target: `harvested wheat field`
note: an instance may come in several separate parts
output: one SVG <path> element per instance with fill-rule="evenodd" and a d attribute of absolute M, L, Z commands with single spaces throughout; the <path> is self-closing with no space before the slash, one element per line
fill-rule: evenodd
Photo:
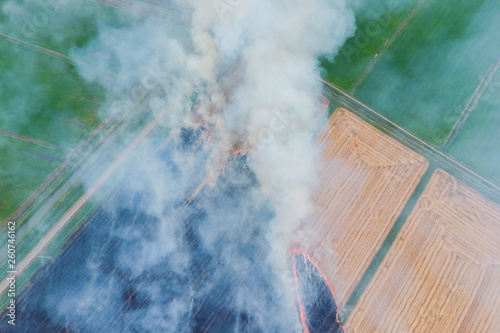
<path fill-rule="evenodd" d="M 433 175 L 417 204 L 395 240 L 393 245 L 346 323 L 347 332 L 500 332 L 500 207 L 439 168 Z"/>
<path fill-rule="evenodd" d="M 390 230 L 428 166 L 427 160 L 376 129 L 345 109 L 337 109 L 331 117 L 318 138 L 318 144 L 323 150 L 323 159 L 317 184 L 313 192 L 315 207 L 315 214 L 304 223 L 299 233 L 296 246 L 308 254 L 327 278 L 335 292 L 339 307 L 342 308 Z"/>

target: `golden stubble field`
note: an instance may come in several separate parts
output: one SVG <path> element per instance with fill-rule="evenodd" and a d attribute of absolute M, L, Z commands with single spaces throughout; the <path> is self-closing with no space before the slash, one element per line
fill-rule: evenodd
<path fill-rule="evenodd" d="M 312 195 L 315 206 L 315 214 L 304 222 L 293 245 L 308 254 L 328 279 L 336 295 L 339 308 L 343 307 L 359 281 L 428 167 L 428 161 L 424 158 L 373 127 L 345 109 L 337 109 L 331 117 L 319 136 L 317 144 L 322 148 L 323 162 L 319 171 L 318 180 Z"/>
<path fill-rule="evenodd" d="M 437 169 L 380 266 L 346 323 L 346 332 L 500 332 L 500 206 L 494 203 L 444 171 Z"/>

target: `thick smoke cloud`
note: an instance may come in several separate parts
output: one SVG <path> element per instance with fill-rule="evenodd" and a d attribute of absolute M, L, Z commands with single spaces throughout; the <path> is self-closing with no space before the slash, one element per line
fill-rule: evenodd
<path fill-rule="evenodd" d="M 288 238 L 300 221 L 310 213 L 309 191 L 315 180 L 315 165 L 318 155 L 312 140 L 328 115 L 318 111 L 320 89 L 318 56 L 335 53 L 354 30 L 354 17 L 344 0 L 256 1 L 230 2 L 191 0 L 183 8 L 190 18 L 183 23 L 154 19 L 133 20 L 122 26 L 99 22 L 97 36 L 82 46 L 69 49 L 71 57 L 130 78 L 155 92 L 149 103 L 165 134 L 179 132 L 176 140 L 160 153 L 153 153 L 155 148 L 146 142 L 141 145 L 143 162 L 129 161 L 121 170 L 122 184 L 92 217 L 59 259 L 39 275 L 39 282 L 25 294 L 20 314 L 27 325 L 56 330 L 66 328 L 91 332 L 201 331 L 226 332 L 293 332 L 302 330 L 297 311 L 295 288 L 287 249 Z M 79 74 L 90 82 L 105 84 L 104 77 L 78 65 Z M 109 96 L 125 93 L 134 86 L 127 81 L 119 81 L 107 90 Z M 185 205 L 188 198 L 206 177 L 212 179 L 191 204 Z M 242 149 L 253 153 L 232 156 L 234 152 Z M 107 102 L 102 115 L 112 112 Z M 219 172 L 229 158 L 223 173 Z"/>

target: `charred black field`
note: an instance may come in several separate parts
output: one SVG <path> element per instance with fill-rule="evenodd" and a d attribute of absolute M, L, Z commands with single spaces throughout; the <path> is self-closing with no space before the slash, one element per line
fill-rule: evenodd
<path fill-rule="evenodd" d="M 316 332 L 343 333 L 344 331 L 339 320 L 338 308 L 333 291 L 326 278 L 306 254 L 298 250 L 294 250 L 292 254 L 294 267 L 294 273 L 296 281 L 300 315 L 306 332 Z"/>
<path fill-rule="evenodd" d="M 266 238 L 274 213 L 268 201 L 254 199 L 259 193 L 259 184 L 249 166 L 252 162 L 252 154 L 235 154 L 228 160 L 213 189 L 207 186 L 189 203 L 190 196 L 201 181 L 208 153 L 200 142 L 203 130 L 182 129 L 179 138 L 154 156 L 172 176 L 170 184 L 161 184 L 173 192 L 161 198 L 151 187 L 155 185 L 139 168 L 131 170 L 100 206 L 70 239 L 60 255 L 41 269 L 19 298 L 19 314 L 23 320 L 16 329 L 23 332 L 140 332 L 157 331 L 196 332 L 286 332 L 290 323 L 285 310 L 285 293 L 296 293 L 280 284 L 276 270 L 267 259 L 271 246 Z M 282 273 L 292 276 L 294 268 L 298 273 L 300 289 L 310 295 L 305 297 L 309 332 L 337 332 L 336 306 L 324 280 L 317 274 L 310 274 L 312 265 L 300 259 L 297 265 Z M 187 175 L 176 161 L 180 156 L 196 156 Z M 156 210 L 154 203 L 159 203 L 161 211 Z M 302 311 L 297 303 L 296 316 Z M 1 326 L 7 329 L 7 323 L 2 320 Z"/>

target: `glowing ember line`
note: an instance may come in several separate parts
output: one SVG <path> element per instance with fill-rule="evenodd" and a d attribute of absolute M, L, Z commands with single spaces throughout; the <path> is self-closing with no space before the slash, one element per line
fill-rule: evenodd
<path fill-rule="evenodd" d="M 327 278 L 322 272 L 316 264 L 307 254 L 302 251 L 298 249 L 293 249 L 293 259 L 294 275 L 299 306 L 300 316 L 301 316 L 301 320 L 304 326 L 304 333 L 310 333 L 309 327 L 307 325 L 307 318 L 302 301 L 299 290 L 299 284 L 297 272 L 296 267 L 296 254 L 298 253 L 304 256 L 316 269 L 323 278 L 327 285 L 335 301 L 336 305 L 338 304 L 334 293 L 332 288 L 329 283 Z M 338 305 L 336 311 L 336 321 L 343 329 L 343 327 L 338 317 L 339 316 Z M 290 249 L 289 247 L 289 253 L 292 253 Z"/>
<path fill-rule="evenodd" d="M 233 152 L 233 157 L 234 155 L 243 154 L 241 155 L 248 153 L 253 154 L 253 151 L 249 149 L 244 150 L 240 149 L 241 150 L 235 150 L 237 151 Z M 224 163 L 224 164 L 222 168 L 222 173 L 225 174 L 225 169 L 228 162 L 230 158 Z"/>
<path fill-rule="evenodd" d="M 244 154 L 249 153 L 253 154 L 253 151 L 249 149 L 244 150 L 240 149 L 238 150 L 236 150 L 233 154 L 233 155 L 240 154 Z"/>
<path fill-rule="evenodd" d="M 307 319 L 301 297 L 300 297 L 298 277 L 296 267 L 296 258 L 295 260 L 297 250 L 293 250 L 293 261 L 294 275 L 296 290 L 297 295 L 298 299 L 299 308 L 301 320 L 303 324 L 305 333 L 310 333 L 310 331 L 307 325 Z"/>

